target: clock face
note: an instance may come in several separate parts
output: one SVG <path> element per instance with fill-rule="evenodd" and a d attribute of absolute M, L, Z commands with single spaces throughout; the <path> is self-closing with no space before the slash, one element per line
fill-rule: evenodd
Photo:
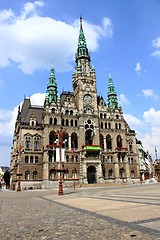
<path fill-rule="evenodd" d="M 91 95 L 87 94 L 84 96 L 84 103 L 87 105 L 91 105 L 92 101 L 92 99 Z"/>

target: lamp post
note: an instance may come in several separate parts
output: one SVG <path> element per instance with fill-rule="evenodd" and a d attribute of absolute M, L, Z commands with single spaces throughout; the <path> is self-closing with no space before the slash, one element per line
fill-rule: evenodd
<path fill-rule="evenodd" d="M 18 170 L 16 175 L 18 178 L 18 182 L 17 191 L 20 192 L 21 190 L 21 183 L 20 178 L 22 175 L 21 171 L 20 173 L 20 168 L 21 154 L 23 152 L 21 144 L 18 150 L 17 149 L 18 159 Z"/>
<path fill-rule="evenodd" d="M 62 148 L 64 136 L 66 135 L 66 131 L 65 130 L 61 130 L 57 132 L 59 141 L 60 153 L 60 171 L 59 184 L 59 188 L 58 195 L 63 195 L 63 189 L 62 174 L 63 171 L 62 166 Z"/>

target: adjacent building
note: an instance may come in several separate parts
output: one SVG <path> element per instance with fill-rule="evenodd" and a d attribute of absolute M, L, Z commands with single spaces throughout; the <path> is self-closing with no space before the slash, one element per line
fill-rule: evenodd
<path fill-rule="evenodd" d="M 95 69 L 91 63 L 91 58 L 88 49 L 82 25 L 82 20 L 80 17 L 80 26 L 77 50 L 75 60 L 75 70 L 72 76 L 73 92 L 63 91 L 59 97 L 54 66 L 51 67 L 44 104 L 43 106 L 33 106 L 29 98 L 25 98 L 23 104 L 22 108 L 19 107 L 14 134 L 12 150 L 12 157 L 10 166 L 11 172 L 11 184 L 14 189 L 17 185 L 17 177 L 21 179 L 21 186 L 29 188 L 51 188 L 57 185 L 61 172 L 63 176 L 64 185 L 71 185 L 74 178 L 77 183 L 124 182 L 138 181 L 140 176 L 139 160 L 136 139 L 136 135 L 135 131 L 131 129 L 124 118 L 122 109 L 119 105 L 116 92 L 111 74 L 109 75 L 108 82 L 107 103 L 103 98 L 97 94 L 96 79 L 96 73 Z M 59 163 L 61 158 L 62 164 Z"/>

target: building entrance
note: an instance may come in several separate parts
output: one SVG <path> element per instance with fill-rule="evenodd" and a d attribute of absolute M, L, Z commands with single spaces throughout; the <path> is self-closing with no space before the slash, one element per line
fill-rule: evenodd
<path fill-rule="evenodd" d="M 88 184 L 92 184 L 97 182 L 96 175 L 96 168 L 93 166 L 89 166 L 87 169 L 87 178 Z"/>

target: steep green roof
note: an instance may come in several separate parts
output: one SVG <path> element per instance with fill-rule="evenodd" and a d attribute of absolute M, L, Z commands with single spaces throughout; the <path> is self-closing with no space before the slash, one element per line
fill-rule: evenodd
<path fill-rule="evenodd" d="M 56 78 L 55 75 L 54 66 L 52 65 L 50 72 L 50 76 L 48 80 L 47 87 L 46 95 L 45 98 L 48 102 L 49 104 L 53 101 L 57 104 L 58 95 L 57 88 Z"/>
<path fill-rule="evenodd" d="M 114 84 L 113 83 L 111 74 L 109 74 L 109 78 L 108 89 L 108 107 L 113 109 L 113 110 L 118 108 L 118 102 L 117 95 L 114 88 Z"/>

